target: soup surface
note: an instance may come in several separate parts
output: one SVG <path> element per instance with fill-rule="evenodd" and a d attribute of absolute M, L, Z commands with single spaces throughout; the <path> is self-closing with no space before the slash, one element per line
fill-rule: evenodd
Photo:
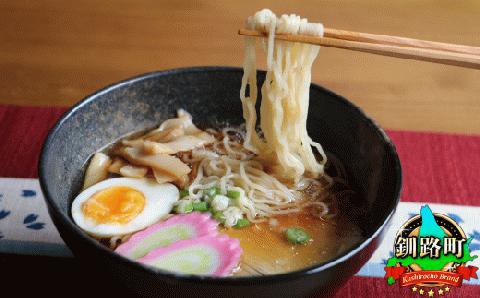
<path fill-rule="evenodd" d="M 359 242 L 361 238 L 360 229 L 343 217 L 338 216 L 328 220 L 322 220 L 312 215 L 308 212 L 277 216 L 266 222 L 252 225 L 241 230 L 233 229 L 228 229 L 221 231 L 232 237 L 240 239 L 243 254 L 239 268 L 234 275 L 242 276 L 249 275 L 260 275 L 282 273 L 303 269 L 333 259 Z M 298 245 L 287 242 L 285 235 L 286 229 L 292 227 L 301 227 L 311 236 L 311 240 L 304 244 Z"/>

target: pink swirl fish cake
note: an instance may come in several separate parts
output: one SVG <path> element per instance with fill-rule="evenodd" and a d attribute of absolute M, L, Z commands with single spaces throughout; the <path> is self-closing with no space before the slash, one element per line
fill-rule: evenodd
<path fill-rule="evenodd" d="M 217 235 L 217 222 L 211 218 L 208 214 L 194 212 L 186 215 L 176 215 L 164 221 L 153 225 L 142 231 L 136 233 L 126 242 L 120 245 L 115 251 L 120 254 L 128 258 L 135 260 L 143 257 L 152 251 L 160 247 L 164 247 L 181 240 L 192 239 L 205 236 L 209 236 L 213 237 Z"/>
<path fill-rule="evenodd" d="M 219 236 L 206 236 L 198 238 L 179 241 L 172 244 L 166 247 L 162 247 L 154 250 L 144 257 L 136 261 L 158 268 L 179 273 L 201 275 L 226 276 L 230 274 L 238 265 L 242 251 L 239 240 L 235 238 L 231 238 L 225 235 Z"/>

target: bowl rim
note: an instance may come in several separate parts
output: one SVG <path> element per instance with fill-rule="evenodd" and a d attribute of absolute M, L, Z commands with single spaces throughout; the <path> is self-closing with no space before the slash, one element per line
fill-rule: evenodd
<path fill-rule="evenodd" d="M 372 233 L 368 234 L 364 240 L 343 253 L 325 262 L 290 272 L 270 275 L 229 277 L 218 277 L 176 273 L 156 268 L 130 260 L 114 252 L 90 237 L 75 224 L 69 214 L 62 211 L 52 198 L 46 173 L 45 159 L 53 140 L 63 124 L 65 122 L 82 108 L 102 95 L 118 88 L 144 80 L 159 77 L 185 73 L 208 72 L 243 72 L 243 68 L 228 66 L 197 66 L 195 67 L 184 67 L 144 73 L 118 82 L 113 83 L 88 95 L 67 110 L 50 130 L 42 146 L 38 166 L 40 186 L 47 204 L 50 216 L 62 222 L 63 226 L 73 233 L 88 245 L 92 246 L 105 257 L 113 258 L 114 262 L 121 262 L 127 265 L 132 269 L 149 274 L 153 274 L 176 281 L 180 280 L 186 282 L 200 282 L 208 284 L 237 285 L 242 285 L 254 283 L 271 283 L 300 278 L 304 276 L 319 273 L 340 263 L 345 262 L 353 256 L 360 252 L 378 237 L 395 212 L 400 200 L 400 194 L 402 187 L 402 169 L 395 145 L 381 127 L 360 108 L 345 98 L 319 85 L 312 83 L 309 89 L 315 89 L 333 97 L 355 113 L 359 113 L 363 121 L 376 132 L 379 137 L 387 146 L 387 153 L 393 157 L 396 180 L 394 192 L 395 199 L 392 209 L 381 219 L 379 224 L 374 227 Z"/>

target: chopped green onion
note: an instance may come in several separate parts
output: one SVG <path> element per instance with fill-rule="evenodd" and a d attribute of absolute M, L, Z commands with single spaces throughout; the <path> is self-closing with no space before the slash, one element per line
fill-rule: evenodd
<path fill-rule="evenodd" d="M 193 209 L 194 211 L 198 211 L 203 212 L 208 211 L 208 203 L 206 202 L 194 202 L 193 205 Z"/>
<path fill-rule="evenodd" d="M 238 220 L 236 225 L 233 227 L 238 228 L 242 228 L 246 227 L 250 225 L 250 223 L 248 219 L 243 218 Z"/>
<path fill-rule="evenodd" d="M 231 200 L 227 197 L 222 195 L 216 195 L 212 201 L 211 202 L 211 206 L 213 210 L 218 211 L 222 211 L 227 209 L 229 205 L 230 201 Z"/>
<path fill-rule="evenodd" d="M 180 190 L 179 195 L 180 193 L 180 198 L 181 198 L 185 197 L 189 195 L 189 190 L 187 189 L 182 189 L 184 190 Z"/>
<path fill-rule="evenodd" d="M 235 200 L 240 198 L 241 194 L 239 191 L 235 190 L 228 190 L 227 192 L 227 196 L 232 199 L 236 199 Z"/>
<path fill-rule="evenodd" d="M 225 217 L 223 213 L 224 212 L 214 212 L 213 214 L 213 218 L 220 223 L 223 224 L 225 223 Z"/>
<path fill-rule="evenodd" d="M 217 193 L 216 187 L 209 187 L 211 188 L 204 189 L 203 192 L 204 197 L 209 199 L 213 199 Z"/>
<path fill-rule="evenodd" d="M 182 214 L 187 213 L 189 213 L 193 211 L 193 205 L 191 201 L 185 200 L 180 200 L 175 208 L 176 213 Z"/>
<path fill-rule="evenodd" d="M 310 240 L 310 236 L 308 235 L 306 231 L 300 228 L 288 228 L 286 232 L 286 236 L 288 241 L 294 244 L 302 244 Z"/>

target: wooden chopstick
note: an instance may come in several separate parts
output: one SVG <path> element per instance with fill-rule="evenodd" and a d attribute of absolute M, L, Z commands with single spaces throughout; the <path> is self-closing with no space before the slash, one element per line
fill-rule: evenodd
<path fill-rule="evenodd" d="M 425 61 L 476 69 L 480 69 L 480 48 L 468 46 L 428 41 L 401 37 L 363 33 L 332 29 L 325 29 L 325 37 L 302 35 L 275 34 L 275 38 L 279 40 L 307 43 L 329 47 L 333 47 L 399 58 Z M 262 32 L 244 29 L 240 29 L 238 34 L 256 37 L 265 37 L 268 35 Z"/>
<path fill-rule="evenodd" d="M 387 35 L 382 35 L 358 32 L 343 30 L 328 28 L 324 28 L 324 37 L 329 37 L 339 39 L 371 43 L 396 45 L 430 49 L 441 50 L 470 54 L 480 55 L 480 47 L 469 46 L 446 43 L 438 42 L 402 37 Z"/>

